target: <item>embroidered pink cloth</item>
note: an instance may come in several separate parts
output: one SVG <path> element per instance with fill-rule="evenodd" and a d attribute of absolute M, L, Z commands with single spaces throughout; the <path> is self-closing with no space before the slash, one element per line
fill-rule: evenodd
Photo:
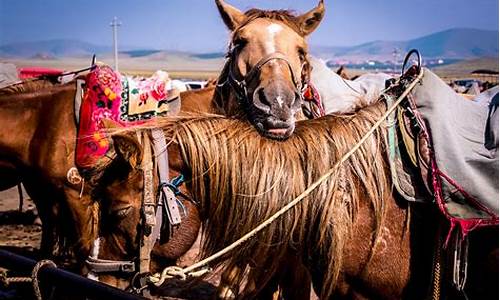
<path fill-rule="evenodd" d="M 179 92 L 172 88 L 171 81 L 166 72 L 158 71 L 151 77 L 143 80 L 136 81 L 121 75 L 106 65 L 98 65 L 86 76 L 86 86 L 80 112 L 80 121 L 76 149 L 76 165 L 81 168 L 87 168 L 95 166 L 99 161 L 108 152 L 110 145 L 109 139 L 105 132 L 102 120 L 107 119 L 126 127 L 137 125 L 158 116 L 162 116 L 168 113 L 168 102 L 179 96 Z"/>

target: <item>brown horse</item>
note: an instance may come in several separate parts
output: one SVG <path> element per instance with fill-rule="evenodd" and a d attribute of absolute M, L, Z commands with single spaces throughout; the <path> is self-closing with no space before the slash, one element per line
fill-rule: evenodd
<path fill-rule="evenodd" d="M 88 255 L 96 234 L 94 226 L 88 222 L 94 212 L 94 202 L 89 193 L 89 188 L 76 176 L 80 181 L 70 180 L 70 170 L 76 170 L 74 158 L 77 128 L 75 123 L 74 100 L 76 89 L 75 83 L 55 84 L 46 79 L 14 85 L 0 90 L 0 120 L 1 124 L 0 137 L 0 188 L 6 189 L 22 181 L 31 198 L 35 201 L 43 223 L 42 232 L 41 255 L 57 259 L 59 264 L 65 262 L 79 272 L 85 259 Z M 213 88 L 182 93 L 183 102 L 182 109 L 188 111 L 210 111 Z M 196 237 L 196 232 L 189 239 L 185 248 L 190 246 Z M 196 215 L 194 223 L 198 223 Z M 170 257 L 177 255 L 165 254 Z M 197 232 L 197 228 L 191 231 Z"/>
<path fill-rule="evenodd" d="M 245 113 L 248 119 L 262 135 L 275 139 L 283 139 L 289 137 L 294 131 L 296 118 L 301 118 L 302 96 L 303 90 L 309 81 L 310 69 L 306 37 L 314 31 L 320 23 L 325 11 L 323 1 L 321 0 L 317 6 L 308 12 L 297 16 L 285 10 L 271 11 L 252 9 L 244 13 L 221 0 L 216 0 L 217 7 L 226 26 L 231 32 L 231 38 L 226 63 L 218 80 L 218 87 L 214 100 L 217 104 L 222 114 L 231 116 Z"/>
<path fill-rule="evenodd" d="M 432 254 L 437 225 L 440 219 L 435 210 L 407 203 L 393 194 L 386 154 L 385 129 L 378 129 L 362 147 L 330 177 L 299 204 L 254 237 L 228 255 L 223 268 L 231 271 L 235 267 L 248 266 L 244 272 L 236 272 L 232 278 L 234 284 L 251 283 L 250 290 L 243 288 L 239 296 L 252 298 L 274 278 L 288 275 L 279 272 L 290 257 L 298 257 L 297 264 L 306 266 L 312 276 L 315 289 L 322 299 L 334 297 L 354 299 L 422 299 L 426 297 L 432 272 Z M 335 165 L 339 158 L 351 148 L 385 111 L 385 104 L 378 103 L 351 116 L 329 116 L 316 120 L 299 122 L 295 134 L 286 141 L 278 142 L 262 138 L 244 122 L 220 117 L 197 118 L 167 122 L 164 131 L 175 139 L 170 148 L 177 147 L 182 155 L 180 170 L 189 175 L 189 190 L 198 201 L 206 239 L 203 246 L 204 254 L 208 255 L 231 243 L 277 211 Z M 498 274 L 495 269 L 486 267 L 492 263 L 498 267 L 498 227 L 472 233 L 472 239 L 483 238 L 483 243 L 471 249 L 470 280 L 466 289 L 472 298 L 498 297 Z M 136 162 L 143 151 L 132 135 L 120 133 L 115 138 L 115 146 L 123 150 L 122 157 Z M 487 256 L 493 261 L 480 261 Z"/>

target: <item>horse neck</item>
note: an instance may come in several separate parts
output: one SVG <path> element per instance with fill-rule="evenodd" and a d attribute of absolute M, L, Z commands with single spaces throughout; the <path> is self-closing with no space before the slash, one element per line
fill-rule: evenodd
<path fill-rule="evenodd" d="M 57 138 L 61 135 L 73 132 L 70 127 L 74 122 L 74 115 L 72 94 L 74 96 L 75 86 L 69 85 L 56 86 L 39 91 L 34 91 L 11 94 L 5 94 L 0 96 L 0 144 L 0 157 L 26 162 L 30 159 L 29 152 L 29 147 L 36 145 L 40 148 L 41 142 L 46 142 L 51 143 L 50 139 Z M 34 143 L 36 138 L 42 139 Z"/>
<path fill-rule="evenodd" d="M 215 106 L 212 100 L 214 95 L 215 87 L 210 87 L 202 89 L 183 92 L 181 94 L 181 111 L 187 113 L 215 113 L 216 111 Z"/>

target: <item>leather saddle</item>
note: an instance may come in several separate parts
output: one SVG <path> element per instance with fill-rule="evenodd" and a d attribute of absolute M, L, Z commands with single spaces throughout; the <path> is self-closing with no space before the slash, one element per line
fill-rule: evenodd
<path fill-rule="evenodd" d="M 416 202 L 432 202 L 432 195 L 430 171 L 430 142 L 425 133 L 425 129 L 421 127 L 415 114 L 417 111 L 413 100 L 410 95 L 390 116 L 388 120 L 388 134 L 389 154 L 392 179 L 396 189 L 402 197 L 409 201 Z M 382 96 L 384 96 L 388 106 L 400 95 L 409 83 L 416 73 L 416 70 L 411 69 L 407 72 L 406 77 L 401 78 L 399 85 L 394 85 L 392 80 L 387 82 L 387 86 L 393 86 Z"/>

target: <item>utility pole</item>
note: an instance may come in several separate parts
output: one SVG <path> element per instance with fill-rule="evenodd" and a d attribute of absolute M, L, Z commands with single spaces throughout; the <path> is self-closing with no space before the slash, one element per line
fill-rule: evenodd
<path fill-rule="evenodd" d="M 400 49 L 396 47 L 396 48 L 393 49 L 393 53 L 392 51 L 394 61 L 393 62 L 394 73 L 396 74 L 398 71 L 398 60 Z"/>
<path fill-rule="evenodd" d="M 113 39 L 114 59 L 114 67 L 115 71 L 118 71 L 118 44 L 117 35 L 118 27 L 121 26 L 121 22 L 119 22 L 116 16 L 115 16 L 110 24 L 111 28 L 112 27 L 113 35 Z"/>

